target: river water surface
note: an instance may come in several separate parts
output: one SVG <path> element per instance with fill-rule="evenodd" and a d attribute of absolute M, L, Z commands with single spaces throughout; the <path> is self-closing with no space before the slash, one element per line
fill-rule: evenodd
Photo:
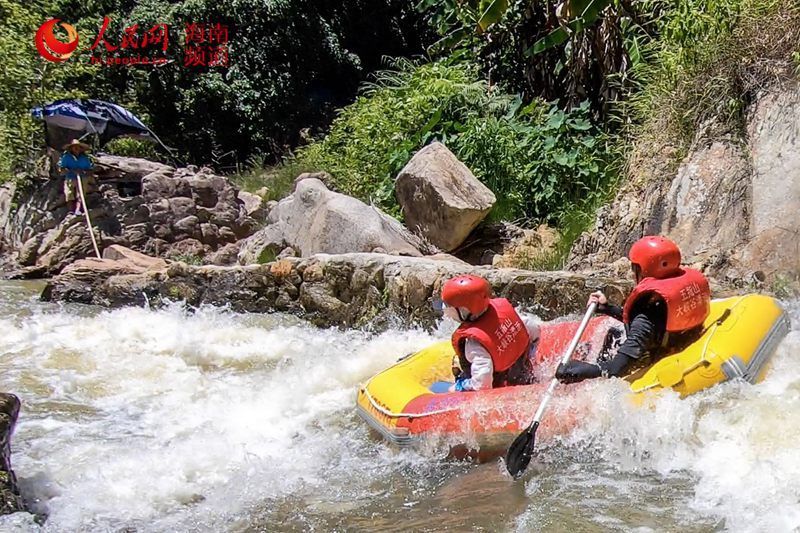
<path fill-rule="evenodd" d="M 795 328 L 781 345 L 763 384 L 727 383 L 684 400 L 665 393 L 643 409 L 625 401 L 625 386 L 615 380 L 592 383 L 563 392 L 561 401 L 580 405 L 587 417 L 567 434 L 541 443 L 529 473 L 521 482 L 510 481 L 500 460 L 478 465 L 443 459 L 443 449 L 396 450 L 375 439 L 353 410 L 357 385 L 405 354 L 446 336 L 446 325 L 436 334 L 404 330 L 375 333 L 316 329 L 294 318 L 275 315 L 242 315 L 210 307 L 189 313 L 179 306 L 158 310 L 131 308 L 110 311 L 91 307 L 40 303 L 36 284 L 1 283 L 0 292 L 0 390 L 17 393 L 24 403 L 13 442 L 13 464 L 24 496 L 40 517 L 38 523 L 24 513 L 0 518 L 3 531 L 541 531 L 791 531 L 800 529 L 800 305 L 786 302 Z"/>

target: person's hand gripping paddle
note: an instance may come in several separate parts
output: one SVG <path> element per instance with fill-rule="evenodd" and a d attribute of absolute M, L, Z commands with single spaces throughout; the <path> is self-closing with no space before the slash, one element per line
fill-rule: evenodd
<path fill-rule="evenodd" d="M 534 449 L 535 435 L 546 408 L 559 381 L 554 377 L 551 381 L 545 395 L 540 404 L 532 422 L 514 441 L 508 449 L 506 457 L 506 467 L 510 475 L 516 479 L 520 477 L 530 462 Z M 582 321 L 561 361 L 564 365 L 568 363 L 577 346 L 580 339 L 597 307 L 597 303 L 593 302 L 588 308 Z"/>

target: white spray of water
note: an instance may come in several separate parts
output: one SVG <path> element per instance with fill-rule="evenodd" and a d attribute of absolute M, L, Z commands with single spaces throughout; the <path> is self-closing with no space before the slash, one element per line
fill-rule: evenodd
<path fill-rule="evenodd" d="M 673 505 L 684 506 L 673 514 L 691 523 L 694 515 L 721 521 L 726 530 L 767 532 L 800 530 L 800 457 L 797 453 L 800 434 L 800 307 L 794 303 L 789 309 L 794 328 L 780 345 L 764 382 L 752 385 L 742 382 L 729 382 L 682 400 L 672 391 L 652 396 L 643 408 L 629 401 L 627 387 L 620 381 L 591 383 L 576 391 L 570 402 L 590 406 L 586 420 L 561 442 L 567 447 L 600 457 L 603 462 L 622 474 L 641 476 L 659 475 L 666 484 L 671 477 L 688 475 L 693 481 L 693 491 Z M 527 489 L 534 495 L 538 488 L 534 479 Z M 532 516 L 521 518 L 520 524 L 528 524 Z"/>
<path fill-rule="evenodd" d="M 24 494 L 35 510 L 49 515 L 43 528 L 54 531 L 135 529 L 142 531 L 201 530 L 245 530 L 254 516 L 266 524 L 305 524 L 313 514 L 350 517 L 333 524 L 360 524 L 377 509 L 390 514 L 406 500 L 420 509 L 414 517 L 420 527 L 433 527 L 451 513 L 424 506 L 426 501 L 446 507 L 426 478 L 437 461 L 428 454 L 400 453 L 370 439 L 364 424 L 352 414 L 356 385 L 403 355 L 428 345 L 435 338 L 420 331 L 392 331 L 379 335 L 316 329 L 285 317 L 237 314 L 206 308 L 190 314 L 178 307 L 155 311 L 132 308 L 110 311 L 83 310 L 76 313 L 33 304 L 17 311 L 7 306 L 0 322 L 0 389 L 19 394 L 24 408 L 13 441 L 13 460 Z M 570 458 L 587 452 L 594 460 L 568 465 L 549 478 L 543 476 L 527 481 L 528 501 L 515 522 L 525 531 L 568 515 L 576 506 L 592 516 L 574 518 L 575 527 L 616 527 L 632 523 L 655 530 L 683 528 L 701 518 L 705 525 L 720 519 L 727 529 L 738 531 L 787 531 L 800 527 L 800 461 L 795 452 L 800 433 L 800 310 L 795 304 L 791 314 L 796 328 L 781 346 L 765 382 L 756 386 L 732 382 L 683 400 L 665 393 L 644 408 L 628 404 L 623 383 L 599 380 L 556 400 L 556 405 L 590 406 L 583 423 L 545 452 L 558 457 L 560 446 Z M 467 489 L 455 477 L 446 483 L 458 493 L 477 491 L 488 508 L 499 509 L 517 484 L 497 478 L 495 465 L 489 465 L 491 490 L 473 488 L 487 471 L 478 467 Z M 23 531 L 35 527 L 27 516 L 0 517 L 0 527 Z M 605 511 L 610 498 L 630 503 L 628 523 Z M 470 515 L 474 502 L 467 498 L 459 512 L 467 526 L 492 517 Z M 444 323 L 434 337 L 445 337 L 454 326 Z"/>
<path fill-rule="evenodd" d="M 24 405 L 14 442 L 14 462 L 28 499 L 37 498 L 36 510 L 48 514 L 47 527 L 57 530 L 157 522 L 155 529 L 197 521 L 212 527 L 221 510 L 230 517 L 240 515 L 247 506 L 310 486 L 325 486 L 326 470 L 360 448 L 342 428 L 343 420 L 351 419 L 355 384 L 393 362 L 399 355 L 420 349 L 433 339 L 422 332 L 391 332 L 374 337 L 362 333 L 319 330 L 303 325 L 288 325 L 275 318 L 256 315 L 244 316 L 206 308 L 190 315 L 176 307 L 159 311 L 131 308 L 82 317 L 58 313 L 36 313 L 22 320 L 0 319 L 1 388 L 20 394 Z"/>

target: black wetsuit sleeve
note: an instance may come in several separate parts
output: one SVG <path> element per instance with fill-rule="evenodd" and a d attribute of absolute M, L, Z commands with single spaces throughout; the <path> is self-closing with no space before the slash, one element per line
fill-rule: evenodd
<path fill-rule="evenodd" d="M 566 383 L 573 383 L 589 379 L 600 377 L 602 373 L 601 368 L 596 364 L 588 363 L 583 361 L 573 360 L 564 365 L 559 365 L 556 375 L 556 378 Z"/>
<path fill-rule="evenodd" d="M 610 377 L 617 377 L 625 374 L 631 363 L 640 358 L 647 352 L 658 345 L 659 329 L 652 317 L 647 313 L 640 313 L 634 317 L 630 324 L 626 339 L 619 348 L 615 356 L 609 361 L 600 365 L 602 373 Z"/>
<path fill-rule="evenodd" d="M 599 364 L 594 364 L 581 361 L 571 361 L 566 365 L 560 366 L 556 377 L 570 383 L 603 376 L 614 377 L 625 375 L 627 370 L 633 362 L 641 357 L 648 351 L 658 346 L 663 327 L 659 327 L 659 321 L 664 324 L 663 309 L 657 309 L 650 312 L 637 314 L 631 322 L 625 342 L 620 346 L 616 354 L 610 361 Z"/>
<path fill-rule="evenodd" d="M 623 308 L 619 306 L 611 304 L 599 304 L 596 311 L 597 313 L 609 316 L 618 320 L 622 322 L 623 312 Z"/>

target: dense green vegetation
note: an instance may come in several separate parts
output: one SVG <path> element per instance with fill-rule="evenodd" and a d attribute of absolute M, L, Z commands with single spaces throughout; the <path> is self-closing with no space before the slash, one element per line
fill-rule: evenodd
<path fill-rule="evenodd" d="M 741 125 L 742 112 L 758 90 L 795 74 L 791 72 L 791 59 L 800 49 L 800 6 L 782 3 L 772 0 L 726 0 L 718 1 L 680 0 L 674 10 L 667 11 L 657 24 L 659 38 L 649 41 L 642 51 L 644 58 L 635 71 L 637 83 L 622 109 L 638 125 L 631 135 L 654 137 L 664 142 L 668 138 L 684 147 L 689 143 L 700 125 L 712 118 L 733 127 Z"/>
<path fill-rule="evenodd" d="M 800 64 L 800 17 L 797 6 L 772 0 L 566 0 L 553 4 L 524 0 L 360 0 L 340 4 L 311 0 L 145 0 L 46 1 L 34 4 L 0 0 L 1 46 L 8 68 L 0 74 L 0 136 L 7 149 L 0 156 L 0 173 L 23 167 L 37 141 L 36 126 L 27 116 L 28 107 L 57 97 L 92 96 L 121 102 L 139 114 L 188 160 L 239 170 L 238 180 L 251 191 L 266 185 L 269 199 L 281 198 L 299 171 L 322 170 L 332 174 L 335 188 L 398 214 L 391 181 L 417 149 L 434 140 L 443 141 L 499 198 L 492 218 L 558 225 L 563 233 L 559 254 L 590 220 L 592 210 L 651 150 L 669 143 L 680 158 L 700 125 L 712 117 L 736 129 L 741 123 L 742 112 L 757 90 L 782 77 Z M 93 37 L 104 14 L 113 18 L 113 36 L 130 24 L 170 23 L 172 43 L 181 43 L 185 21 L 217 22 L 231 26 L 230 69 L 185 69 L 180 60 L 161 68 L 98 68 L 77 60 L 58 65 L 45 64 L 28 43 L 38 24 L 54 15 L 76 23 L 81 34 Z M 121 140 L 114 147 L 119 153 L 152 153 L 152 148 Z"/>
<path fill-rule="evenodd" d="M 299 151 L 289 164 L 330 171 L 338 189 L 393 210 L 392 179 L 415 151 L 433 139 L 445 142 L 499 197 L 494 218 L 555 223 L 563 232 L 558 254 L 563 257 L 571 241 L 590 223 L 592 210 L 607 197 L 623 170 L 635 172 L 635 156 L 653 145 L 678 145 L 677 158 L 685 150 L 699 125 L 712 116 L 723 120 L 736 119 L 755 89 L 769 82 L 764 67 L 786 62 L 799 47 L 797 9 L 769 0 L 681 0 L 677 3 L 651 0 L 634 3 L 611 3 L 592 20 L 560 39 L 547 41 L 555 30 L 542 21 L 539 3 L 515 1 L 499 12 L 491 13 L 498 1 L 459 1 L 421 2 L 443 37 L 431 50 L 448 58 L 418 65 L 400 62 L 375 77 L 355 103 L 342 110 L 326 136 Z"/>
<path fill-rule="evenodd" d="M 29 108 L 59 98 L 86 96 L 80 79 L 93 69 L 87 65 L 74 62 L 58 65 L 48 63 L 39 57 L 33 45 L 33 36 L 39 26 L 46 19 L 45 10 L 35 3 L 29 4 L 13 0 L 0 0 L 0 55 L 4 63 L 0 73 L 0 146 L 0 181 L 8 181 L 13 171 L 24 171 L 42 140 L 42 127 L 29 116 Z"/>
<path fill-rule="evenodd" d="M 563 210 L 599 187 L 603 180 L 605 136 L 590 122 L 586 105 L 565 112 L 538 99 L 525 105 L 519 97 L 493 90 L 477 75 L 477 68 L 466 62 L 437 62 L 420 65 L 401 60 L 391 71 L 381 72 L 363 94 L 336 118 L 327 136 L 300 151 L 296 159 L 303 167 L 324 169 L 332 174 L 336 187 L 391 211 L 396 205 L 393 189 L 393 179 L 414 153 L 434 139 L 445 143 L 499 198 L 494 216 L 508 220 L 530 218 L 553 221 Z"/>
<path fill-rule="evenodd" d="M 225 0 L 221 1 L 113 0 L 80 1 L 76 0 L 0 0 L 0 48 L 6 61 L 0 82 L 0 118 L 2 142 L 13 146 L 13 153 L 5 153 L 0 171 L 6 178 L 30 159 L 33 124 L 27 117 L 29 107 L 58 98 L 85 96 L 115 101 L 138 113 L 185 160 L 228 168 L 239 166 L 251 155 L 273 162 L 299 142 L 302 134 L 317 135 L 327 126 L 337 108 L 351 102 L 360 83 L 373 71 L 380 68 L 383 56 L 419 55 L 432 38 L 421 15 L 408 0 L 355 0 L 340 4 L 318 0 Z M 113 67 L 89 66 L 87 48 L 93 43 L 105 15 L 112 20 L 106 35 L 111 43 L 119 46 L 124 28 L 139 23 L 140 33 L 158 23 L 170 25 L 168 58 L 173 60 L 165 66 Z M 223 24 L 229 27 L 229 69 L 183 66 L 184 25 L 190 22 Z M 77 54 L 64 63 L 52 64 L 37 56 L 32 37 L 40 24 L 55 16 L 75 25 L 82 41 Z M 24 122 L 24 143 L 17 125 Z"/>

